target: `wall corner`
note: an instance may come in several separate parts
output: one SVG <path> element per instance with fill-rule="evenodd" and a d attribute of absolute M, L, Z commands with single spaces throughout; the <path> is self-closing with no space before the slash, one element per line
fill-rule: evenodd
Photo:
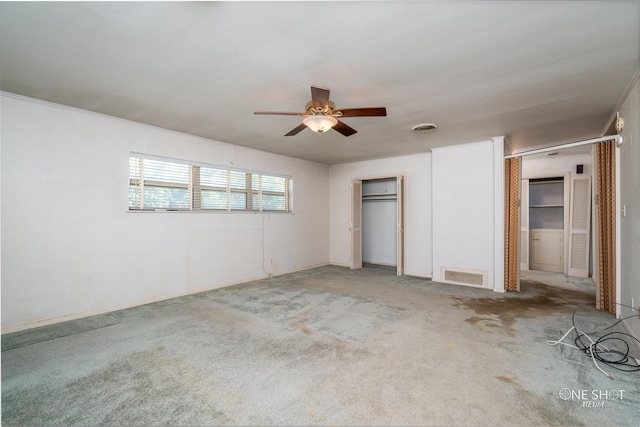
<path fill-rule="evenodd" d="M 496 292 L 505 292 L 504 275 L 504 199 L 504 185 L 505 181 L 504 172 L 504 154 L 505 136 L 493 137 L 494 175 L 494 277 L 493 290 Z"/>

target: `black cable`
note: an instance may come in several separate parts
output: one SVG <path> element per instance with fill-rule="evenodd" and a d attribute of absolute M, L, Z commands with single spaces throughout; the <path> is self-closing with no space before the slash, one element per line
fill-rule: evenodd
<path fill-rule="evenodd" d="M 607 333 L 599 337 L 595 340 L 586 333 L 582 332 L 576 325 L 575 317 L 578 310 L 582 305 L 593 303 L 593 301 L 586 303 L 580 304 L 573 310 L 572 319 L 573 328 L 577 335 L 574 341 L 576 346 L 587 355 L 591 357 L 605 365 L 623 372 L 635 372 L 640 371 L 640 365 L 639 358 L 631 354 L 631 347 L 626 339 L 634 340 L 640 345 L 640 341 L 636 337 L 628 333 L 615 331 Z M 600 332 L 610 329 L 618 324 L 623 320 L 638 316 L 634 315 L 620 319 L 611 325 L 601 330 Z M 609 349 L 602 343 L 609 342 L 619 349 L 621 346 L 623 350 L 615 349 Z M 623 306 L 638 311 L 638 309 L 623 304 L 615 303 L 617 305 Z M 598 334 L 598 331 L 588 333 L 594 335 Z M 586 338 L 590 341 L 586 343 Z"/>

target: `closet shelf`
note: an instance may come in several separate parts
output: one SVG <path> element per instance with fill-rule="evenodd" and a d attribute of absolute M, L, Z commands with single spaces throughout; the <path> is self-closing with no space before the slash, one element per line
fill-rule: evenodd
<path fill-rule="evenodd" d="M 372 197 L 377 197 L 390 196 L 397 197 L 397 193 L 368 193 L 362 195 L 363 198 Z"/>

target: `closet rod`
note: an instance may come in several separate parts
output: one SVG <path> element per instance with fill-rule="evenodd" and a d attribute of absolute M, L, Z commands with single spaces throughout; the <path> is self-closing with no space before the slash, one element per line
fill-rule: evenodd
<path fill-rule="evenodd" d="M 608 136 L 570 143 L 533 150 L 509 155 L 505 156 L 505 159 L 510 159 L 529 155 L 542 153 L 551 151 L 555 151 L 561 149 L 574 147 L 584 145 L 591 144 L 617 139 L 618 146 L 622 145 L 623 141 L 623 137 L 620 135 L 610 135 Z"/>

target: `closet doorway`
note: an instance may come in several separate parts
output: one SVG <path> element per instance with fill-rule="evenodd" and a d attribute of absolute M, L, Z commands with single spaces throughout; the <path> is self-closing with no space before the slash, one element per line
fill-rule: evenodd
<path fill-rule="evenodd" d="M 404 182 L 403 176 L 398 176 L 364 179 L 353 179 L 351 186 L 351 222 L 350 226 L 351 240 L 351 269 L 362 268 L 363 263 L 397 267 L 397 275 L 402 275 L 404 270 L 404 213 L 403 204 Z"/>
<path fill-rule="evenodd" d="M 520 270 L 539 270 L 563 273 L 570 276 L 581 277 L 588 277 L 590 273 L 591 190 L 591 176 L 567 172 L 562 175 L 547 177 L 531 177 L 521 181 L 521 239 Z"/>
<path fill-rule="evenodd" d="M 565 241 L 564 237 L 565 231 L 565 190 L 564 177 L 556 177 L 524 180 L 523 187 L 528 180 L 529 234 L 529 252 L 530 256 L 529 269 L 564 273 L 565 267 Z"/>
<path fill-rule="evenodd" d="M 519 291 L 520 273 L 526 273 L 530 265 L 529 234 L 528 179 L 558 176 L 558 172 L 564 172 L 564 184 L 569 180 L 570 196 L 569 220 L 565 217 L 565 266 L 564 276 L 569 279 L 591 279 L 584 282 L 595 282 L 596 304 L 598 309 L 620 315 L 620 305 L 616 305 L 620 291 L 620 263 L 616 255 L 620 249 L 617 229 L 620 219 L 619 197 L 619 178 L 616 174 L 620 154 L 619 149 L 623 142 L 621 135 L 608 135 L 603 137 L 543 148 L 505 156 L 505 291 Z M 561 152 L 575 158 L 560 160 Z M 538 164 L 525 165 L 524 159 Z M 570 167 L 566 169 L 566 160 L 572 160 Z M 545 157 L 558 155 L 554 161 Z"/>

